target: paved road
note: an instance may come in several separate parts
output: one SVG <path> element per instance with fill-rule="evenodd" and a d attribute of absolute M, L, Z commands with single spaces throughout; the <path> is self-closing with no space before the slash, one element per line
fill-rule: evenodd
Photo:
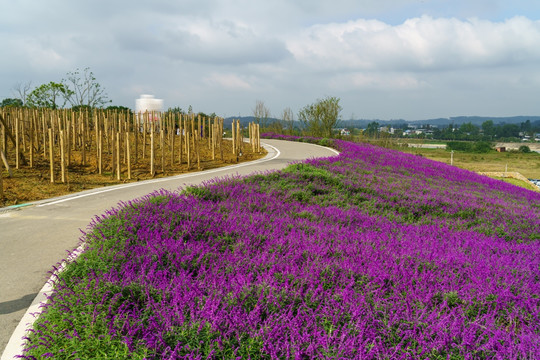
<path fill-rule="evenodd" d="M 28 308 L 48 279 L 52 266 L 66 257 L 67 251 L 75 248 L 81 235 L 80 229 L 84 230 L 94 216 L 104 213 L 104 211 L 117 205 L 119 201 L 125 201 L 137 198 L 159 189 L 175 190 L 186 185 L 198 184 L 216 177 L 221 177 L 232 174 L 246 175 L 252 173 L 284 168 L 289 162 L 310 158 L 336 155 L 333 150 L 310 144 L 289 142 L 277 140 L 264 140 L 269 154 L 263 161 L 241 164 L 230 167 L 177 176 L 173 177 L 92 190 L 64 197 L 37 202 L 29 206 L 9 211 L 0 212 L 0 354 L 4 351 L 12 334 Z"/>

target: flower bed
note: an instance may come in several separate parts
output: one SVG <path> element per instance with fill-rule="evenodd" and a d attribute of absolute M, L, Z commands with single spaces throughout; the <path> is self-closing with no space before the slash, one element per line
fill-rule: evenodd
<path fill-rule="evenodd" d="M 222 180 L 187 189 L 181 194 L 163 192 L 123 205 L 98 219 L 84 240 L 88 247 L 81 256 L 62 273 L 44 315 L 39 318 L 29 340 L 26 358 L 87 358 L 102 353 L 104 358 L 193 359 L 423 359 L 532 358 L 540 352 L 540 244 L 540 194 L 426 159 L 368 145 L 335 140 L 332 144 L 342 152 L 338 157 L 311 160 L 289 166 L 283 171 Z"/>

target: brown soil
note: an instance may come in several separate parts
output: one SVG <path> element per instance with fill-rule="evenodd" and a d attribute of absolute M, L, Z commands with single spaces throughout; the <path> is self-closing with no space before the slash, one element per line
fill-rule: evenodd
<path fill-rule="evenodd" d="M 171 167 L 171 154 L 165 145 L 164 154 L 164 172 L 162 168 L 160 149 L 156 149 L 155 170 L 155 176 L 150 175 L 150 161 L 148 155 L 143 159 L 139 158 L 137 162 L 132 158 L 131 174 L 132 180 L 127 180 L 127 167 L 121 155 L 121 181 L 117 180 L 115 171 L 111 171 L 111 158 L 109 154 L 104 154 L 102 175 L 98 173 L 95 157 L 90 157 L 86 166 L 81 166 L 81 153 L 77 151 L 72 153 L 72 163 L 77 165 L 69 166 L 66 184 L 61 182 L 60 161 L 55 162 L 55 183 L 51 183 L 49 162 L 38 156 L 34 159 L 34 165 L 31 169 L 28 165 L 15 169 L 15 159 L 12 153 L 8 159 L 13 171 L 13 177 L 8 178 L 8 172 L 0 161 L 3 181 L 3 197 L 0 197 L 0 207 L 25 203 L 73 193 L 88 189 L 174 175 L 211 169 L 262 158 L 268 153 L 262 148 L 261 153 L 253 153 L 248 143 L 243 147 L 242 156 L 232 155 L 232 146 L 231 141 L 224 140 L 223 153 L 223 162 L 220 154 L 216 152 L 216 160 L 212 160 L 212 153 L 206 140 L 200 140 L 200 168 L 198 168 L 197 159 L 192 150 L 191 169 L 187 168 L 185 152 L 182 165 L 178 164 L 178 154 L 176 153 Z"/>

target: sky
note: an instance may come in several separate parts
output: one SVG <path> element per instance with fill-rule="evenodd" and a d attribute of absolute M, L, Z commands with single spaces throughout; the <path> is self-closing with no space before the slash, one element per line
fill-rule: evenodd
<path fill-rule="evenodd" d="M 0 0 L 0 99 L 15 97 L 14 89 L 19 85 L 31 82 L 32 88 L 51 81 L 61 82 L 68 72 L 89 67 L 113 104 L 135 108 L 135 99 L 142 94 L 150 94 L 164 100 L 164 107 L 192 108 L 196 112 L 215 113 L 223 117 L 252 115 L 257 101 L 262 101 L 273 117 L 279 117 L 289 107 L 296 116 L 303 107 L 330 96 L 340 98 L 342 119 L 399 119 L 414 120 L 458 116 L 491 116 L 540 115 L 540 0 L 278 0 L 156 0 L 152 1 L 90 0 Z"/>

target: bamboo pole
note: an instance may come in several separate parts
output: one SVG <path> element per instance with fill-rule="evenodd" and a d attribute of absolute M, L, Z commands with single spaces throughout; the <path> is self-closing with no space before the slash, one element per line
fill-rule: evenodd
<path fill-rule="evenodd" d="M 54 160 L 53 141 L 53 132 L 52 128 L 48 128 L 49 142 L 49 148 L 50 168 L 50 182 L 54 184 Z"/>

